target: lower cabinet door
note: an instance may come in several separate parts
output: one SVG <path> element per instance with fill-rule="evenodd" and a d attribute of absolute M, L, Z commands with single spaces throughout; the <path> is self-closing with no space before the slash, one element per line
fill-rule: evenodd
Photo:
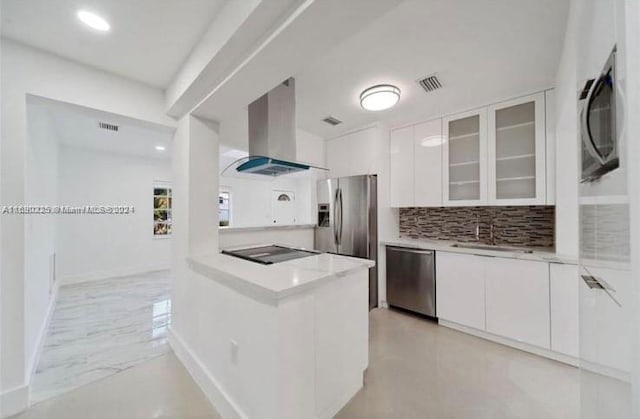
<path fill-rule="evenodd" d="M 436 310 L 438 318 L 478 329 L 485 330 L 485 295 L 484 272 L 484 258 L 479 256 L 441 252 L 436 252 Z"/>
<path fill-rule="evenodd" d="M 575 357 L 579 357 L 579 328 L 578 324 L 579 310 L 579 278 L 577 265 L 550 263 L 551 329 L 551 349 L 555 351 Z"/>
<path fill-rule="evenodd" d="M 549 270 L 548 264 L 544 262 L 529 261 L 499 258 L 486 258 L 485 270 L 486 298 L 486 330 L 491 333 L 544 348 L 550 349 L 550 325 Z"/>

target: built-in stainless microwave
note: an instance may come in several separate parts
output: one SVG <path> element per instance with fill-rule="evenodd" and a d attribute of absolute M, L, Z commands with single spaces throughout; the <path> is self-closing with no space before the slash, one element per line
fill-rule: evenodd
<path fill-rule="evenodd" d="M 598 77 L 587 81 L 580 94 L 580 115 L 582 148 L 581 149 L 582 162 L 581 177 L 582 182 L 590 182 L 598 179 L 605 174 L 619 167 L 619 147 L 616 126 L 616 74 L 615 69 L 616 49 L 614 48 L 607 60 L 603 69 Z"/>

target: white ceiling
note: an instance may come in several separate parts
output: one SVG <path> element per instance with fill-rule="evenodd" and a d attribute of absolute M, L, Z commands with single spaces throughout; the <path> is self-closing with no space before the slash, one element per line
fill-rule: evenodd
<path fill-rule="evenodd" d="M 448 114 L 552 87 L 560 56 L 568 11 L 568 0 L 406 0 L 324 55 L 309 63 L 306 69 L 295 75 L 297 94 L 297 119 L 299 128 L 329 138 L 350 129 L 379 121 L 395 125 Z M 367 112 L 360 107 L 358 98 L 361 91 L 370 86 L 388 82 L 401 88 L 402 93 L 400 103 L 390 110 L 378 112 Z M 426 94 L 415 80 L 436 72 L 444 85 L 441 90 Z M 320 120 L 330 115 L 345 122 L 334 128 Z"/>
<path fill-rule="evenodd" d="M 226 0 L 12 0 L 1 0 L 1 32 L 4 36 L 76 61 L 159 87 L 166 87 Z M 86 9 L 102 16 L 111 24 L 111 31 L 102 34 L 87 27 L 76 18 L 77 9 Z"/>
<path fill-rule="evenodd" d="M 114 153 L 154 159 L 169 159 L 171 155 L 171 148 L 174 129 L 105 112 L 49 100 L 39 99 L 29 100 L 29 111 L 33 110 L 42 116 L 50 119 L 51 125 L 56 141 L 60 144 L 70 147 L 74 147 L 110 153 Z M 117 125 L 119 131 L 115 132 L 99 128 L 99 122 L 104 122 Z M 166 151 L 156 151 L 155 146 L 164 146 Z"/>

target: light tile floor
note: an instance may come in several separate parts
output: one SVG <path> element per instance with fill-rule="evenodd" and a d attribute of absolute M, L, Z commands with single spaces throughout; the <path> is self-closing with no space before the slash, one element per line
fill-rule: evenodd
<path fill-rule="evenodd" d="M 117 374 L 113 374 L 106 378 L 86 385 L 38 404 L 12 419 L 149 419 L 153 418 L 174 419 L 221 419 L 175 355 L 169 353 Z"/>
<path fill-rule="evenodd" d="M 336 417 L 340 419 L 432 419 L 557 418 L 570 419 L 579 417 L 579 374 L 578 369 L 442 327 L 432 322 L 396 311 L 378 309 L 371 312 L 370 365 L 365 378 L 365 386 Z M 37 405 L 15 419 L 66 418 L 100 419 L 123 418 L 218 418 L 217 414 L 172 353 L 161 357 Z"/>
<path fill-rule="evenodd" d="M 500 345 L 440 326 L 432 322 L 397 311 L 377 309 L 371 312 L 370 365 L 365 376 L 365 386 L 336 417 L 340 419 L 375 419 L 379 418 L 436 419 L 472 418 L 477 419 L 517 418 L 522 419 L 570 419 L 579 417 L 579 369 Z"/>
<path fill-rule="evenodd" d="M 36 403 L 121 371 L 169 352 L 167 337 L 171 314 L 171 304 L 169 294 L 170 271 L 159 271 L 146 274 L 89 282 L 61 287 L 31 389 L 31 402 Z"/>

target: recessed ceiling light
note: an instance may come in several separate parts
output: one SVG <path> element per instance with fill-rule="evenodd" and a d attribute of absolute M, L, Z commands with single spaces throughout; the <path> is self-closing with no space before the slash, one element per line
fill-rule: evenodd
<path fill-rule="evenodd" d="M 91 12 L 84 10 L 79 10 L 77 14 L 78 19 L 88 26 L 98 31 L 105 32 L 110 30 L 110 26 L 108 22 L 103 18 Z"/>
<path fill-rule="evenodd" d="M 165 151 L 166 149 L 166 147 L 161 145 L 157 145 L 159 146 L 155 146 L 155 149 L 158 151 Z"/>
<path fill-rule="evenodd" d="M 360 101 L 361 105 L 365 110 L 376 111 L 384 110 L 392 107 L 400 100 L 400 89 L 392 85 L 376 85 L 363 91 L 360 96 Z"/>

